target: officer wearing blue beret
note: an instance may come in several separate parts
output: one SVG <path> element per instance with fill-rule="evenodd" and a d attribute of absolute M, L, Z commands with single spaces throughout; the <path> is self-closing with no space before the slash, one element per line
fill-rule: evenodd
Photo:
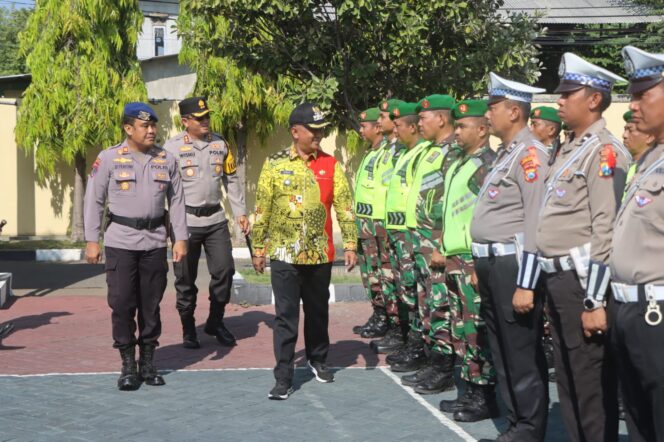
<path fill-rule="evenodd" d="M 184 195 L 175 157 L 155 144 L 157 117 L 153 109 L 143 103 L 129 103 L 125 106 L 122 124 L 126 140 L 101 152 L 94 163 L 88 181 L 84 204 L 84 216 L 86 247 L 86 258 L 89 263 L 99 263 L 101 254 L 99 245 L 104 207 L 108 202 L 109 220 L 104 232 L 105 267 L 108 287 L 108 303 L 112 310 L 112 331 L 115 348 L 119 349 L 122 360 L 122 371 L 117 383 L 120 390 L 135 390 L 144 382 L 149 385 L 165 385 L 153 363 L 154 351 L 161 333 L 160 305 L 167 283 L 167 236 L 165 203 L 168 202 L 173 230 L 173 261 L 178 262 L 186 255 L 188 234 L 185 216 Z M 137 342 L 140 349 L 140 360 L 137 368 L 135 349 Z"/>

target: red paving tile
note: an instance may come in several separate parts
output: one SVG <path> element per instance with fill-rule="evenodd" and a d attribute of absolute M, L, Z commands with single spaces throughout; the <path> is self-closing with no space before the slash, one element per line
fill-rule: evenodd
<path fill-rule="evenodd" d="M 18 298 L 8 310 L 0 310 L 0 322 L 13 321 L 16 327 L 15 331 L 3 341 L 0 347 L 0 374 L 29 374 L 119 371 L 119 354 L 112 348 L 110 315 L 105 296 L 55 296 Z M 254 306 L 246 308 L 238 305 L 229 305 L 225 322 L 238 338 L 238 347 L 228 348 L 218 345 L 215 339 L 204 334 L 201 327 L 207 316 L 206 295 L 200 296 L 202 308 L 197 310 L 197 321 L 202 348 L 197 350 L 186 350 L 181 347 L 181 332 L 179 318 L 174 307 L 174 293 L 167 293 L 162 304 L 163 331 L 156 357 L 159 369 L 205 369 L 258 367 L 269 368 L 273 367 L 272 336 L 274 306 Z M 351 332 L 352 326 L 364 322 L 371 312 L 369 303 L 339 303 L 330 305 L 330 333 L 331 345 L 328 364 L 338 367 L 370 367 L 383 364 L 383 360 L 369 349 L 367 342 Z M 301 330 L 296 353 L 296 361 L 300 366 L 304 361 L 303 337 Z"/>

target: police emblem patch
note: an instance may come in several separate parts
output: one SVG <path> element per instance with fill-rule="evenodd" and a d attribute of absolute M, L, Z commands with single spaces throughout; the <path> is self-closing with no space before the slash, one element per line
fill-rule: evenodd
<path fill-rule="evenodd" d="M 600 157 L 599 176 L 604 178 L 613 176 L 616 165 L 616 157 L 615 153 L 611 144 L 606 144 L 600 151 Z"/>
<path fill-rule="evenodd" d="M 559 188 L 555 190 L 556 195 L 560 198 L 561 198 L 566 194 L 566 190 L 561 188 Z"/>
<path fill-rule="evenodd" d="M 636 194 L 635 199 L 636 203 L 639 208 L 641 208 L 647 205 L 652 202 L 652 199 L 650 198 L 637 195 Z"/>
<path fill-rule="evenodd" d="M 459 107 L 459 111 L 463 114 L 467 113 L 468 111 L 468 106 L 465 104 L 461 104 Z"/>
<path fill-rule="evenodd" d="M 536 109 L 533 113 L 533 115 L 535 118 L 539 118 L 541 114 L 541 110 L 540 109 Z"/>
<path fill-rule="evenodd" d="M 201 99 L 200 101 L 199 99 L 198 105 L 200 109 L 204 109 L 205 107 L 205 101 Z"/>
<path fill-rule="evenodd" d="M 498 195 L 499 193 L 499 189 L 495 188 L 491 188 L 489 189 L 488 189 L 487 193 L 490 199 L 495 199 Z"/>
<path fill-rule="evenodd" d="M 145 111 L 140 111 L 138 114 L 137 118 L 143 121 L 149 121 L 151 117 L 149 113 Z"/>
<path fill-rule="evenodd" d="M 397 108 L 392 111 L 392 112 L 394 116 L 399 117 L 400 115 L 400 110 Z"/>
<path fill-rule="evenodd" d="M 421 104 L 422 108 L 427 109 L 430 107 L 430 103 L 427 99 L 423 100 Z"/>

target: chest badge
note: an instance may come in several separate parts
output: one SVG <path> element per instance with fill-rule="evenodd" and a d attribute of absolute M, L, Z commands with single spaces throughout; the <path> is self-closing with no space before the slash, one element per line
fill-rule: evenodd
<path fill-rule="evenodd" d="M 498 196 L 499 192 L 500 191 L 496 188 L 491 188 L 489 189 L 488 189 L 487 193 L 490 199 L 494 199 Z"/>
<path fill-rule="evenodd" d="M 636 203 L 639 208 L 641 208 L 647 205 L 652 202 L 652 199 L 650 198 L 637 195 L 636 194 L 635 199 Z"/>
<path fill-rule="evenodd" d="M 291 180 L 290 179 L 286 179 L 285 181 L 284 179 L 284 185 L 286 186 L 290 186 L 291 182 Z"/>
<path fill-rule="evenodd" d="M 128 182 L 122 182 L 120 185 L 121 190 L 125 191 L 130 189 L 128 188 L 130 187 Z"/>
<path fill-rule="evenodd" d="M 324 176 L 326 173 L 326 171 L 324 170 L 320 170 L 319 173 L 319 175 Z"/>
<path fill-rule="evenodd" d="M 195 173 L 193 169 L 189 168 L 190 169 L 187 169 L 186 174 L 189 178 L 190 177 L 194 176 Z"/>
<path fill-rule="evenodd" d="M 560 198 L 564 197 L 566 193 L 566 190 L 561 188 L 559 188 L 555 190 L 556 195 Z"/>
<path fill-rule="evenodd" d="M 220 172 L 221 174 L 222 167 L 220 165 L 216 165 L 218 166 L 215 166 L 215 173 L 219 174 Z"/>

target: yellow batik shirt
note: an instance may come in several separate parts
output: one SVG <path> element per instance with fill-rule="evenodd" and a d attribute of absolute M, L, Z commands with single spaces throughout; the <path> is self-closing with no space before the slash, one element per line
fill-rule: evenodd
<path fill-rule="evenodd" d="M 319 150 L 313 154 L 305 161 L 297 153 L 293 146 L 269 157 L 265 162 L 258 182 L 256 199 L 255 220 L 252 237 L 253 241 L 254 256 L 268 256 L 273 260 L 278 260 L 293 264 L 320 264 L 333 262 L 335 254 L 332 233 L 331 207 L 334 206 L 340 227 L 345 250 L 356 250 L 357 242 L 357 233 L 354 219 L 352 194 L 342 169 L 334 157 Z"/>

